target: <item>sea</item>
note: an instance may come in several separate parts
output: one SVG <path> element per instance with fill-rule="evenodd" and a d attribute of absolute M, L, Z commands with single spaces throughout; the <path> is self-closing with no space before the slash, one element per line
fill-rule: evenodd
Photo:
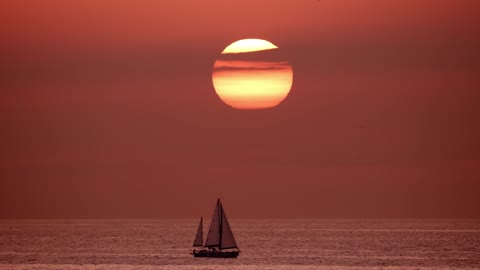
<path fill-rule="evenodd" d="M 237 259 L 195 258 L 189 253 L 197 230 L 198 220 L 190 219 L 167 219 L 163 220 L 0 220 L 0 269 L 56 269 L 100 269 L 111 270 L 156 269 L 160 270 L 175 269 L 231 269 L 235 270 L 264 269 L 299 269 L 303 270 L 320 269 L 480 269 L 480 220 L 424 220 L 292 219 L 231 219 L 230 224 L 241 252 Z"/>

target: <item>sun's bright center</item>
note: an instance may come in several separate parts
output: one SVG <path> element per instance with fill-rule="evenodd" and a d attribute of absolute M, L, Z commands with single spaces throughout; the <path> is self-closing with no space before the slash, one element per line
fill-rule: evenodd
<path fill-rule="evenodd" d="M 237 53 L 253 52 L 258 51 L 274 49 L 279 48 L 276 46 L 268 41 L 260 39 L 244 39 L 235 42 L 225 48 L 222 54 Z"/>

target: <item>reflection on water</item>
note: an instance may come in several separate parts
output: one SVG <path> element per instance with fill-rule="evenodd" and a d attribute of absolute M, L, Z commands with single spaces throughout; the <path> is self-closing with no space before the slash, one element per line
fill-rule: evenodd
<path fill-rule="evenodd" d="M 242 252 L 237 259 L 218 259 L 194 258 L 188 253 L 196 231 L 197 220 L 117 220 L 113 221 L 91 220 L 78 221 L 1 221 L 0 226 L 0 269 L 225 269 L 225 264 L 230 269 L 382 269 L 425 269 L 480 268 L 480 222 L 473 220 L 430 220 L 426 221 L 402 220 L 232 220 L 231 224 Z"/>

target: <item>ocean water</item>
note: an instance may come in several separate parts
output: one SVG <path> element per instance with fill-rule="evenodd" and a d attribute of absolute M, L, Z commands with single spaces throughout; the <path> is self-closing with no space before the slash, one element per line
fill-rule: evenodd
<path fill-rule="evenodd" d="M 474 269 L 480 269 L 480 220 L 268 220 L 229 220 L 242 253 L 235 259 L 193 258 L 189 253 L 197 228 L 197 220 L 166 220 L 0 220 L 0 269 L 178 269 L 284 269 Z"/>

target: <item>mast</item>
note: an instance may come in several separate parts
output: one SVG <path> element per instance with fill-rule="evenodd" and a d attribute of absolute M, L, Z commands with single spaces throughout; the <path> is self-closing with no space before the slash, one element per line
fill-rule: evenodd
<path fill-rule="evenodd" d="M 223 222 L 222 224 L 223 214 L 223 208 L 221 204 L 220 200 L 218 197 L 217 203 L 219 207 L 218 206 L 219 212 L 219 221 L 220 219 L 219 226 L 219 230 L 220 234 L 219 239 L 220 237 L 219 245 L 219 249 L 222 249 L 222 230 Z"/>

